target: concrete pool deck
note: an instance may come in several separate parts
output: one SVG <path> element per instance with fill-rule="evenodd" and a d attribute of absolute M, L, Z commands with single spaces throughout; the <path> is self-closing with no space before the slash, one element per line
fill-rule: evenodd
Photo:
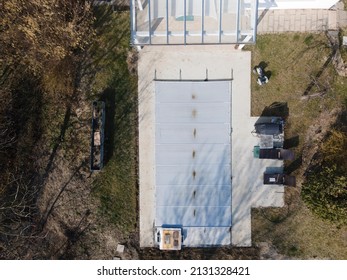
<path fill-rule="evenodd" d="M 237 50 L 231 45 L 217 46 L 208 46 L 147 46 L 140 53 L 138 68 L 139 112 L 139 175 L 140 247 L 155 247 L 156 190 L 155 149 L 155 79 L 168 80 L 224 80 L 232 79 L 231 124 L 231 147 L 232 151 L 231 166 L 232 223 L 231 232 L 231 244 L 237 246 L 251 246 L 251 208 L 272 206 L 279 207 L 284 205 L 283 196 L 284 190 L 283 186 L 263 186 L 263 173 L 267 167 L 281 167 L 283 162 L 276 160 L 253 159 L 253 147 L 258 144 L 258 138 L 251 134 L 257 118 L 251 117 L 250 113 L 251 95 L 250 91 L 251 73 L 251 53 Z"/>

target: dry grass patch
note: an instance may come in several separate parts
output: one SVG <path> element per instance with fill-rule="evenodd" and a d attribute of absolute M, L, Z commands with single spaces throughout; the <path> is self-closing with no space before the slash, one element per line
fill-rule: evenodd
<path fill-rule="evenodd" d="M 287 170 L 298 175 L 305 173 L 301 164 L 303 151 L 307 145 L 305 141 L 308 129 L 314 124 L 326 122 L 327 120 L 321 118 L 322 114 L 329 112 L 336 108 L 340 108 L 346 100 L 347 85 L 343 78 L 337 76 L 331 62 L 331 51 L 325 34 L 284 33 L 276 35 L 263 35 L 258 37 L 256 46 L 248 47 L 252 52 L 252 65 L 255 66 L 261 63 L 266 66 L 265 71 L 270 78 L 269 83 L 263 86 L 256 85 L 256 76 L 252 73 L 252 115 L 256 116 L 261 115 L 265 107 L 275 102 L 284 102 L 288 104 L 289 114 L 286 127 L 286 138 L 297 138 L 296 146 L 290 148 L 295 150 L 297 159 L 286 166 Z M 303 179 L 299 176 L 297 189 L 288 190 L 286 194 L 287 206 L 281 209 L 259 209 L 253 210 L 252 220 L 253 240 L 257 245 L 260 241 L 275 245 L 279 253 L 289 258 L 308 259 L 314 258 L 321 259 L 347 259 L 347 227 L 336 225 L 328 221 L 323 220 L 312 213 L 301 200 L 300 193 L 300 185 Z M 321 97 L 304 98 L 317 93 L 323 93 Z M 317 146 L 321 143 L 313 143 Z"/>
<path fill-rule="evenodd" d="M 308 259 L 347 259 L 347 227 L 340 227 L 330 222 L 321 219 L 315 215 L 301 202 L 300 206 L 288 213 L 287 209 L 279 209 L 253 210 L 252 220 L 253 236 L 254 243 L 265 242 L 272 243 L 277 249 L 279 253 L 285 254 L 287 258 Z"/>
<path fill-rule="evenodd" d="M 275 102 L 287 102 L 289 109 L 289 116 L 286 137 L 288 138 L 299 135 L 302 136 L 314 119 L 318 117 L 321 111 L 334 106 L 334 97 L 330 94 L 332 85 L 334 82 L 334 71 L 330 63 L 328 63 L 331 52 L 326 38 L 324 34 L 307 34 L 289 33 L 291 34 L 267 35 L 259 36 L 256 45 L 250 48 L 252 51 L 252 65 L 255 66 L 261 63 L 267 65 L 265 69 L 266 74 L 270 77 L 269 83 L 263 86 L 259 86 L 256 82 L 256 75 L 252 79 L 252 115 L 256 116 L 261 115 L 265 107 L 270 105 Z M 303 95 L 309 95 L 322 91 L 327 90 L 327 94 L 322 98 L 314 98 L 306 100 L 302 100 Z M 302 141 L 299 141 L 299 147 L 302 148 Z"/>

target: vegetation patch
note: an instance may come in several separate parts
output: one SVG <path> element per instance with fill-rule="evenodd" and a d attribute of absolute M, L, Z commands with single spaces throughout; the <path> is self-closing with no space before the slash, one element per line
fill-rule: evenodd
<path fill-rule="evenodd" d="M 309 170 L 307 177 L 302 189 L 302 197 L 312 211 L 321 217 L 338 223 L 347 224 L 347 168 L 347 149 L 347 133 L 342 131 L 333 130 L 326 140 L 322 143 L 320 152 L 317 156 L 322 157 L 318 164 L 317 164 Z"/>
<path fill-rule="evenodd" d="M 347 182 L 346 173 L 342 173 L 336 165 L 328 166 L 324 165 L 314 171 L 306 178 L 306 182 L 303 186 L 302 194 L 305 201 L 313 211 L 322 217 L 333 221 L 345 223 L 347 222 L 347 204 L 346 206 L 347 192 L 346 188 Z"/>
<path fill-rule="evenodd" d="M 124 234 L 128 234 L 136 229 L 137 207 L 137 176 L 136 172 L 137 144 L 137 76 L 130 74 L 128 67 L 127 60 L 130 48 L 129 12 L 115 12 L 106 7 L 101 7 L 95 10 L 96 16 L 96 24 L 97 41 L 92 49 L 92 58 L 96 70 L 93 88 L 95 94 L 94 97 L 106 102 L 105 153 L 106 164 L 104 170 L 97 175 L 94 184 L 94 194 L 100 199 L 101 205 L 99 211 L 99 215 L 104 217 L 119 228 Z"/>
<path fill-rule="evenodd" d="M 347 98 L 347 84 L 344 77 L 338 77 L 332 64 L 332 52 L 325 34 L 285 33 L 280 34 L 258 36 L 256 45 L 246 48 L 252 51 L 252 66 L 262 65 L 269 79 L 269 84 L 259 86 L 256 82 L 256 76 L 252 73 L 252 115 L 258 116 L 274 112 L 287 116 L 285 132 L 286 139 L 285 146 L 296 151 L 296 160 L 286 163 L 285 169 L 297 175 L 298 188 L 287 189 L 285 194 L 286 206 L 282 209 L 255 209 L 252 213 L 252 233 L 253 241 L 257 244 L 263 242 L 274 245 L 278 252 L 290 258 L 322 258 L 343 259 L 347 258 L 346 226 L 332 222 L 333 218 L 325 219 L 315 213 L 323 211 L 324 205 L 308 192 L 313 191 L 308 184 L 314 184 L 318 180 L 323 179 L 323 175 L 313 174 L 313 169 L 306 173 L 302 164 L 307 167 L 307 159 L 303 157 L 303 151 L 317 145 L 321 148 L 321 143 L 308 137 L 308 131 L 313 129 L 316 134 L 320 134 L 319 125 L 331 122 L 322 116 L 328 117 L 335 108 L 342 110 Z M 333 140 L 329 137 L 320 150 L 324 150 L 334 146 L 336 157 L 341 151 L 337 143 L 338 139 Z M 332 172 L 330 186 L 335 180 L 345 185 L 341 173 Z M 308 175 L 301 195 L 301 182 L 305 180 L 302 174 Z M 327 158 L 332 157 L 336 160 L 330 151 L 323 154 Z M 329 194 L 340 192 L 335 189 L 331 189 Z M 316 129 L 312 128 L 314 124 L 318 124 Z M 311 205 L 307 202 L 308 198 L 312 201 Z M 329 193 L 327 190 L 325 195 L 326 199 Z M 324 169 L 314 169 L 318 172 Z M 318 196 L 318 188 L 315 192 Z"/>
<path fill-rule="evenodd" d="M 340 34 L 339 38 L 341 46 L 340 51 L 342 59 L 346 62 L 347 60 L 347 46 L 343 46 L 343 37 L 346 36 L 347 36 L 347 27 L 343 27 L 340 31 L 339 36 Z"/>
<path fill-rule="evenodd" d="M 0 200 L 0 258 L 111 258 L 115 253 L 117 243 L 136 229 L 136 206 L 137 182 L 136 178 L 137 76 L 129 74 L 127 61 L 130 47 L 129 12 L 122 6 L 119 11 L 106 6 L 94 8 L 89 1 L 49 0 L 10 0 L 0 4 L 0 33 L 2 40 L 0 51 Z M 107 116 L 105 133 L 106 165 L 102 172 L 91 174 L 89 168 L 90 131 L 91 121 L 91 103 L 99 99 L 105 101 Z"/>
<path fill-rule="evenodd" d="M 258 36 L 256 45 L 246 48 L 252 51 L 252 66 L 261 65 L 264 69 L 265 74 L 269 77 L 269 83 L 261 86 L 256 83 L 257 76 L 252 73 L 251 90 L 252 94 L 251 105 L 251 112 L 253 116 L 267 115 L 270 107 L 278 107 L 275 113 L 286 118 L 286 127 L 285 131 L 286 141 L 285 146 L 294 150 L 296 154 L 296 161 L 286 165 L 288 172 L 294 172 L 301 165 L 305 135 L 310 125 L 324 112 L 340 107 L 346 95 L 344 88 L 344 79 L 337 76 L 332 63 L 332 51 L 325 34 L 294 33 L 284 33 L 274 35 L 262 35 Z"/>

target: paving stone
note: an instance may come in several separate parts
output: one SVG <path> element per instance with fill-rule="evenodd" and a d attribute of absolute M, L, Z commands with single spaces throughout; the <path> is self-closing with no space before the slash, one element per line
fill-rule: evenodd
<path fill-rule="evenodd" d="M 301 32 L 305 32 L 307 30 L 306 21 L 306 15 L 304 15 L 306 14 L 302 15 L 300 23 L 300 30 Z"/>
<path fill-rule="evenodd" d="M 312 13 L 311 12 L 312 26 L 312 28 L 315 23 L 316 25 L 318 14 L 317 16 L 317 11 L 316 11 Z"/>
<path fill-rule="evenodd" d="M 282 16 L 286 14 L 286 10 L 279 10 L 278 14 Z"/>
<path fill-rule="evenodd" d="M 283 32 L 284 31 L 285 31 L 284 25 L 285 19 L 284 15 L 281 15 L 279 18 L 279 25 L 278 27 L 279 31 Z"/>
<path fill-rule="evenodd" d="M 295 21 L 295 14 L 293 17 L 293 15 L 289 17 L 289 21 L 290 19 L 289 24 L 289 30 L 287 31 L 292 31 L 294 29 Z"/>
<path fill-rule="evenodd" d="M 339 27 L 345 27 L 347 22 L 347 11 L 342 10 L 338 10 L 337 13 L 337 23 Z"/>
<path fill-rule="evenodd" d="M 275 20 L 273 26 L 273 30 L 274 32 L 278 32 L 279 30 L 279 20 Z"/>
<path fill-rule="evenodd" d="M 299 20 L 295 20 L 294 29 L 290 31 L 302 31 L 300 30 L 301 26 L 301 21 Z"/>
<path fill-rule="evenodd" d="M 295 31 L 299 32 L 314 31 L 321 31 L 329 29 L 335 29 L 339 26 L 347 26 L 347 11 L 331 10 L 310 10 L 300 9 L 298 10 L 268 10 L 265 14 L 261 13 L 260 16 L 262 18 L 258 26 L 258 33 L 269 33 L 278 32 Z"/>
<path fill-rule="evenodd" d="M 305 32 L 306 30 L 306 24 L 302 22 L 300 24 L 300 30 L 299 31 L 301 32 Z"/>
<path fill-rule="evenodd" d="M 289 13 L 287 14 L 291 15 L 295 16 L 295 15 L 297 11 L 295 10 L 289 10 Z"/>
<path fill-rule="evenodd" d="M 331 29 L 336 29 L 337 27 L 337 13 L 334 11 L 329 11 L 328 16 L 328 28 Z"/>
<path fill-rule="evenodd" d="M 311 19 L 307 19 L 306 22 L 306 31 L 312 31 L 312 20 Z"/>

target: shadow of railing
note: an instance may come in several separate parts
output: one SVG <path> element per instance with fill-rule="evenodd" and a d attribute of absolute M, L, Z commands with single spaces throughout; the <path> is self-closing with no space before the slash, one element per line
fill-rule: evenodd
<path fill-rule="evenodd" d="M 269 8 L 265 8 L 267 9 L 264 9 L 258 18 L 257 23 L 258 26 L 260 23 L 264 18 L 270 9 Z"/>

